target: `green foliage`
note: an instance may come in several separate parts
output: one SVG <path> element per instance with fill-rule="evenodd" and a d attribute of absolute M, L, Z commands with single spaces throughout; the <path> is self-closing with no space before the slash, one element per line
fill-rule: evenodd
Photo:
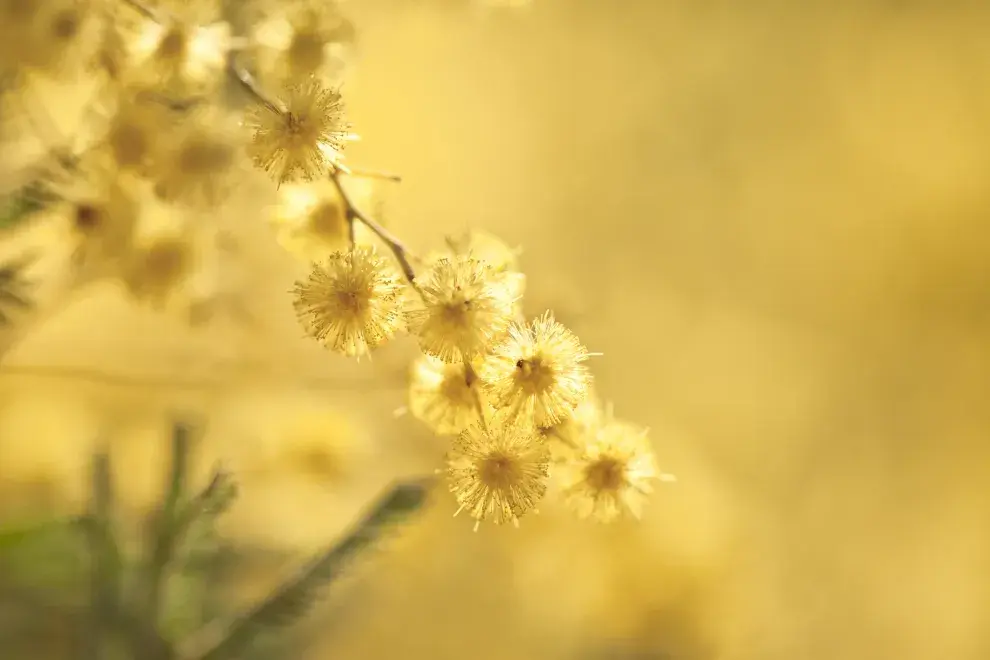
<path fill-rule="evenodd" d="M 9 229 L 31 218 L 33 214 L 43 209 L 54 198 L 50 193 L 46 192 L 40 184 L 33 183 L 0 198 L 0 231 Z"/>
<path fill-rule="evenodd" d="M 0 573 L 6 577 L 8 582 L 23 585 L 30 585 L 68 592 L 77 591 L 83 584 L 82 577 L 85 567 L 85 557 L 77 551 L 83 539 L 83 525 L 76 519 L 60 520 L 24 521 L 0 527 Z"/>
<path fill-rule="evenodd" d="M 429 481 L 402 483 L 391 489 L 341 541 L 334 544 L 257 604 L 239 615 L 218 597 L 232 568 L 244 555 L 223 541 L 216 532 L 216 522 L 236 498 L 236 486 L 228 473 L 218 469 L 204 490 L 187 495 L 187 464 L 190 446 L 190 430 L 179 423 L 173 427 L 172 454 L 167 490 L 144 535 L 145 550 L 136 557 L 124 547 L 115 505 L 110 455 L 99 452 L 92 461 L 91 501 L 87 513 L 79 519 L 27 522 L 0 529 L 0 640 L 5 658 L 46 657 L 36 651 L 49 634 L 34 629 L 39 620 L 61 620 L 65 644 L 51 653 L 98 659 L 138 657 L 149 660 L 207 660 L 297 657 L 291 646 L 303 637 L 278 633 L 299 622 L 328 585 L 340 576 L 354 557 L 382 537 L 385 531 L 422 507 L 429 487 Z M 24 616 L 6 616 L 15 610 Z"/>
<path fill-rule="evenodd" d="M 287 626 L 301 618 L 313 604 L 322 589 L 340 575 L 351 559 L 371 543 L 379 539 L 389 526 L 417 510 L 423 505 L 428 487 L 427 482 L 412 482 L 398 485 L 376 504 L 357 527 L 338 544 L 316 558 L 295 577 L 286 582 L 262 602 L 232 622 L 219 642 L 200 656 L 198 660 L 231 660 L 240 656 L 241 652 L 266 632 Z"/>
<path fill-rule="evenodd" d="M 0 326 L 9 323 L 12 311 L 28 309 L 31 303 L 26 291 L 28 286 L 23 276 L 23 271 L 31 262 L 31 257 L 21 257 L 0 265 Z"/>

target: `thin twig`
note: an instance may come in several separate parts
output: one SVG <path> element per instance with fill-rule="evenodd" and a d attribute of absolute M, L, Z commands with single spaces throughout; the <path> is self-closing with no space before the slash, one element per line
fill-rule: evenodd
<path fill-rule="evenodd" d="M 468 387 L 471 392 L 475 407 L 479 417 L 481 427 L 487 434 L 488 430 L 486 415 L 486 406 L 478 387 L 473 386 L 478 377 L 473 367 L 469 361 L 465 361 L 465 381 Z"/>
<path fill-rule="evenodd" d="M 87 650 L 90 660 L 98 660 L 102 655 L 102 645 L 118 620 L 120 612 L 120 557 L 112 526 L 113 504 L 113 489 L 109 455 L 105 451 L 94 455 L 92 470 L 92 498 L 87 527 L 92 564 L 90 574 L 90 607 L 89 611 L 91 630 L 90 639 L 92 645 Z"/>
<path fill-rule="evenodd" d="M 260 87 L 251 73 L 237 62 L 235 57 L 232 52 L 227 59 L 227 71 L 239 84 L 246 92 L 274 113 L 281 115 L 285 114 L 287 111 L 279 101 L 266 94 Z"/>
<path fill-rule="evenodd" d="M 160 12 L 155 8 L 146 4 L 140 0 L 123 0 L 125 5 L 130 7 L 145 17 L 157 23 L 160 23 L 162 19 Z"/>
<path fill-rule="evenodd" d="M 330 178 L 337 190 L 345 206 L 347 216 L 351 221 L 356 220 L 360 221 L 374 233 L 389 247 L 399 264 L 405 277 L 411 284 L 415 285 L 415 271 L 410 262 L 410 254 L 402 242 L 378 222 L 357 208 L 339 181 L 340 172 L 337 168 L 330 173 Z"/>
<path fill-rule="evenodd" d="M 316 556 L 294 575 L 278 586 L 263 600 L 230 621 L 214 620 L 188 638 L 179 656 L 185 660 L 227 660 L 242 656 L 242 652 L 259 634 L 291 625 L 303 617 L 327 587 L 334 582 L 361 552 L 380 539 L 391 527 L 422 508 L 435 483 L 435 477 L 425 477 L 395 484 L 382 498 L 378 500 L 346 536 Z"/>
<path fill-rule="evenodd" d="M 382 171 L 368 169 L 348 167 L 345 173 L 358 178 L 366 178 L 384 180 L 396 183 L 401 183 L 402 179 L 400 175 Z"/>

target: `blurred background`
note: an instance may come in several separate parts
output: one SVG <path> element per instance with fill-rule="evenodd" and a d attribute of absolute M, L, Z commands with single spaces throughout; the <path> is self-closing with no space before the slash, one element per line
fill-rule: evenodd
<path fill-rule="evenodd" d="M 826 1 L 540 0 L 514 8 L 451 1 L 367 0 L 347 3 L 360 35 L 354 76 L 343 89 L 361 142 L 348 149 L 348 163 L 402 173 L 404 181 L 384 191 L 389 226 L 422 253 L 464 228 L 485 229 L 522 248 L 530 314 L 552 307 L 594 352 L 598 391 L 621 416 L 649 426 L 662 467 L 680 479 L 656 492 L 642 523 L 601 526 L 578 521 L 550 501 L 517 530 L 484 525 L 476 534 L 443 495 L 331 593 L 308 658 L 664 660 L 974 659 L 990 657 L 990 30 L 986 3 L 895 0 Z M 405 340 L 361 364 L 339 359 L 301 335 L 286 292 L 305 269 L 282 252 L 257 212 L 260 192 L 246 190 L 235 258 L 247 266 L 238 282 L 251 322 L 223 317 L 197 328 L 131 304 L 113 287 L 99 288 L 59 309 L 8 355 L 0 372 L 0 508 L 5 516 L 29 509 L 73 510 L 86 497 L 86 462 L 96 440 L 111 444 L 123 501 L 137 512 L 160 496 L 168 447 L 167 415 L 180 411 L 205 422 L 195 458 L 202 477 L 217 458 L 234 468 L 243 492 L 223 531 L 241 542 L 300 557 L 330 541 L 391 481 L 438 468 L 446 445 L 396 410 L 405 403 L 405 368 L 415 349 Z"/>

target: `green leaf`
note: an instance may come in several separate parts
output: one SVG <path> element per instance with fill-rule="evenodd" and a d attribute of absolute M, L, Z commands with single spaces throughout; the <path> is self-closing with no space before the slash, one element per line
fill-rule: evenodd
<path fill-rule="evenodd" d="M 86 520 L 91 561 L 90 578 L 90 615 L 92 630 L 87 656 L 96 660 L 101 657 L 101 647 L 105 637 L 113 633 L 123 608 L 120 604 L 122 572 L 121 556 L 113 530 L 113 486 L 109 455 L 103 451 L 94 456 L 92 467 L 92 498 L 90 510 Z"/>
<path fill-rule="evenodd" d="M 315 559 L 296 576 L 284 583 L 264 600 L 228 625 L 218 642 L 212 644 L 205 652 L 193 653 L 192 657 L 202 660 L 232 660 L 249 648 L 266 632 L 276 630 L 296 622 L 309 610 L 324 588 L 341 575 L 348 563 L 362 550 L 379 539 L 390 526 L 420 509 L 425 502 L 433 479 L 401 483 L 392 488 L 368 513 L 350 534 Z"/>
<path fill-rule="evenodd" d="M 45 192 L 40 184 L 32 183 L 0 199 L 0 230 L 12 227 L 27 219 L 33 214 L 42 209 L 52 200 L 52 195 Z"/>
<path fill-rule="evenodd" d="M 33 256 L 23 256 L 7 262 L 0 266 L 0 324 L 5 324 L 11 321 L 10 311 L 14 310 L 24 310 L 31 307 L 32 303 L 27 292 L 30 284 L 23 278 L 23 273 L 33 260 Z"/>
<path fill-rule="evenodd" d="M 173 557 L 181 532 L 179 525 L 178 512 L 186 481 L 189 449 L 189 431 L 184 425 L 177 423 L 173 425 L 172 442 L 172 456 L 168 489 L 153 528 L 151 553 L 143 578 L 142 585 L 148 619 L 152 622 L 156 622 L 162 603 L 163 586 L 169 564 Z"/>
<path fill-rule="evenodd" d="M 58 591 L 66 598 L 78 594 L 86 576 L 82 529 L 77 519 L 54 518 L 10 524 L 0 530 L 0 573 L 13 583 Z"/>

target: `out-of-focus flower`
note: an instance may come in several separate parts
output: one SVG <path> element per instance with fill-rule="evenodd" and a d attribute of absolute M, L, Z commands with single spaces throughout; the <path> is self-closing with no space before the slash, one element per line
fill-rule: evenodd
<path fill-rule="evenodd" d="M 163 304 L 179 289 L 195 270 L 199 257 L 199 247 L 197 232 L 179 217 L 170 207 L 149 201 L 142 207 L 143 218 L 132 238 L 132 244 L 123 256 L 119 275 L 127 290 L 134 298 L 157 306 Z"/>
<path fill-rule="evenodd" d="M 672 482 L 673 476 L 659 472 L 646 429 L 607 416 L 593 433 L 585 435 L 583 443 L 574 449 L 569 459 L 563 462 L 554 473 L 566 501 L 582 517 L 591 517 L 603 522 L 610 522 L 624 514 L 639 518 L 645 500 L 652 491 L 653 482 L 658 479 Z"/>
<path fill-rule="evenodd" d="M 24 68 L 45 72 L 56 76 L 69 70 L 75 71 L 95 54 L 99 36 L 100 16 L 97 3 L 86 0 L 0 0 L 0 71 L 8 71 Z"/>
<path fill-rule="evenodd" d="M 417 334 L 422 351 L 446 362 L 454 362 L 465 359 L 469 360 L 485 353 L 505 331 L 511 321 L 515 298 L 486 263 L 470 257 L 441 258 L 436 262 L 420 287 L 422 298 L 409 314 L 410 329 Z"/>
<path fill-rule="evenodd" d="M 350 229 L 345 206 L 335 186 L 327 180 L 286 184 L 279 187 L 277 203 L 267 218 L 276 231 L 276 239 L 282 247 L 295 256 L 308 262 L 319 261 L 327 254 L 335 251 L 347 249 L 350 243 L 349 234 Z M 374 243 L 374 236 L 361 222 L 354 222 L 354 239 L 357 244 L 369 245 Z"/>
<path fill-rule="evenodd" d="M 207 428 L 204 444 L 224 460 L 243 488 L 224 529 L 235 538 L 254 540 L 281 548 L 314 551 L 344 531 L 368 504 L 396 468 L 391 456 L 354 407 L 340 401 L 331 401 L 324 392 L 301 389 L 273 389 L 263 386 L 240 391 L 218 405 Z"/>
<path fill-rule="evenodd" d="M 356 248 L 349 251 L 337 251 L 321 263 L 314 264 L 312 272 L 305 281 L 297 282 L 293 291 L 295 308 L 300 321 L 309 334 L 331 349 L 349 356 L 362 356 L 393 337 L 403 328 L 403 280 L 389 262 L 379 256 L 370 248 Z"/>
<path fill-rule="evenodd" d="M 244 172 L 249 165 L 243 158 L 246 135 L 234 116 L 214 106 L 201 111 L 194 111 L 182 121 L 174 135 L 164 142 L 154 163 L 152 170 L 156 193 L 164 200 L 208 208 L 217 206 L 231 193 L 238 180 L 237 174 Z"/>
<path fill-rule="evenodd" d="M 510 247 L 498 237 L 485 232 L 470 230 L 459 236 L 447 236 L 445 248 L 431 253 L 427 258 L 428 262 L 433 263 L 443 258 L 460 257 L 470 257 L 486 263 L 504 288 L 520 303 L 525 291 L 526 278 L 524 274 L 518 271 L 518 263 L 519 249 Z"/>
<path fill-rule="evenodd" d="M 447 363 L 428 355 L 422 355 L 413 363 L 409 391 L 409 411 L 438 435 L 457 435 L 479 419 L 479 410 L 485 405 L 479 382 L 473 366 L 463 362 Z"/>
<path fill-rule="evenodd" d="M 249 151 L 258 166 L 265 170 L 279 184 L 294 180 L 311 180 L 326 176 L 341 159 L 341 152 L 346 142 L 357 139 L 344 119 L 343 104 L 339 91 L 329 88 L 316 79 L 290 86 L 280 96 L 286 107 L 283 113 L 263 105 L 256 106 L 249 111 L 246 122 L 253 132 L 253 139 Z"/>
<path fill-rule="evenodd" d="M 219 19 L 219 7 L 214 3 L 194 2 L 165 7 L 168 11 L 158 20 L 143 18 L 137 20 L 124 33 L 126 54 L 124 63 L 127 69 L 125 79 L 127 83 L 144 88 L 152 88 L 162 93 L 182 96 L 209 91 L 216 88 L 223 78 L 232 39 L 230 24 Z"/>
<path fill-rule="evenodd" d="M 539 431 L 548 442 L 555 462 L 562 458 L 571 456 L 574 450 L 584 445 L 595 432 L 605 417 L 605 413 L 600 401 L 594 392 L 591 387 L 586 397 L 576 407 L 571 416 L 557 423 L 548 426 L 538 427 Z"/>
<path fill-rule="evenodd" d="M 142 99 L 138 95 L 125 92 L 109 110 L 109 118 L 103 141 L 118 170 L 147 175 L 151 164 L 158 160 L 159 153 L 163 146 L 163 136 L 169 133 L 174 121 L 163 104 Z"/>
<path fill-rule="evenodd" d="M 533 420 L 538 427 L 554 425 L 570 417 L 579 403 L 587 396 L 592 377 L 585 363 L 590 354 L 572 332 L 555 320 L 549 311 L 526 326 L 515 322 L 509 329 L 507 337 L 495 348 L 482 366 L 480 374 L 493 405 L 499 408 L 510 408 L 520 415 Z"/>
<path fill-rule="evenodd" d="M 69 237 L 74 245 L 73 264 L 79 273 L 94 277 L 115 274 L 122 259 L 130 249 L 136 226 L 149 195 L 140 181 L 125 173 L 114 174 L 113 168 L 94 163 L 83 167 L 66 180 L 53 182 L 52 190 L 63 201 L 57 209 L 65 219 Z"/>
<path fill-rule="evenodd" d="M 459 505 L 457 513 L 465 511 L 476 520 L 475 530 L 484 519 L 499 525 L 511 521 L 517 524 L 520 517 L 535 507 L 546 491 L 549 474 L 549 453 L 546 445 L 534 428 L 501 411 L 488 420 L 481 420 L 460 434 L 454 441 L 447 457 L 447 472 L 451 490 Z"/>
<path fill-rule="evenodd" d="M 323 0 L 293 0 L 285 3 L 255 26 L 252 35 L 257 66 L 264 81 L 279 84 L 307 79 L 312 76 L 326 80 L 337 80 L 345 66 L 346 47 L 354 38 L 354 26 L 341 14 L 336 2 Z"/>
<path fill-rule="evenodd" d="M 476 230 L 471 230 L 459 235 L 446 237 L 444 248 L 430 253 L 428 260 L 432 262 L 453 256 L 470 256 L 486 263 L 496 272 L 501 272 L 517 270 L 519 250 L 508 246 L 504 241 L 489 233 Z"/>
<path fill-rule="evenodd" d="M 315 261 L 329 252 L 346 250 L 350 242 L 349 225 L 345 205 L 333 184 L 328 181 L 283 184 L 278 190 L 278 203 L 269 219 L 276 228 L 278 242 L 288 251 L 310 261 Z"/>

